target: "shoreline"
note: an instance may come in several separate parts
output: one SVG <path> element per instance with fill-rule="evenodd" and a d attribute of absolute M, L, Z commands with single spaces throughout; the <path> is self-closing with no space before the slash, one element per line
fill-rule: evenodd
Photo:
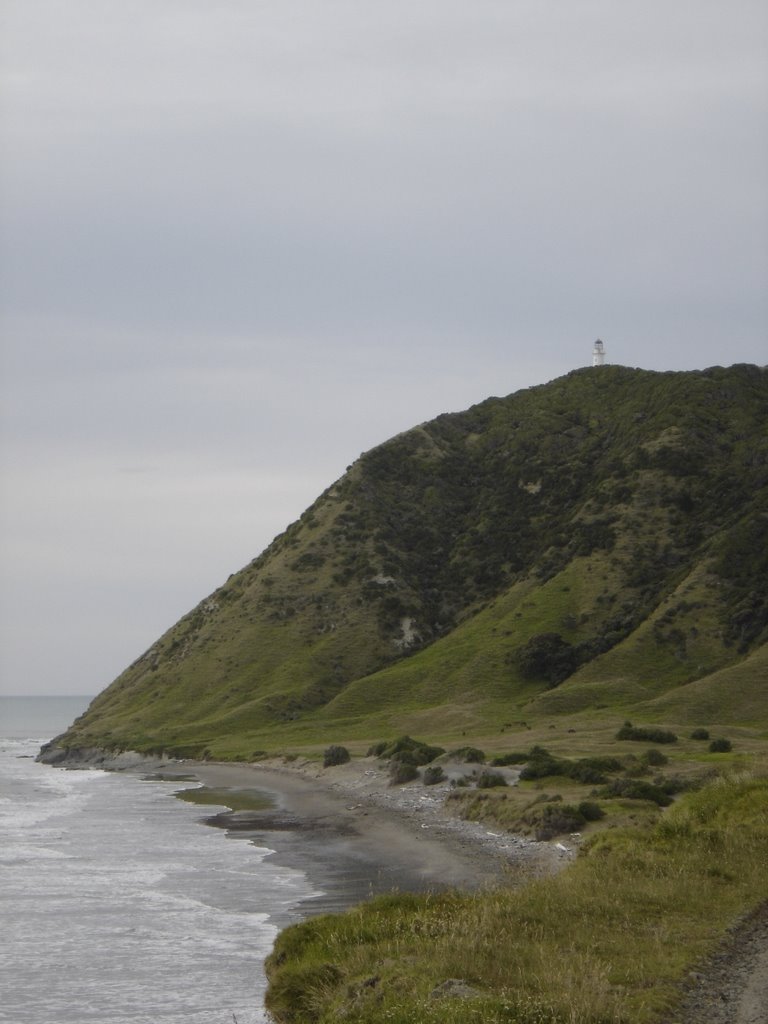
<path fill-rule="evenodd" d="M 477 891 L 500 885 L 512 886 L 555 873 L 572 860 L 576 849 L 489 830 L 486 826 L 454 817 L 444 805 L 450 783 L 426 787 L 420 781 L 390 787 L 386 767 L 375 758 L 356 758 L 346 764 L 327 768 L 309 760 L 287 764 L 281 759 L 252 763 L 164 759 L 125 752 L 111 757 L 102 752 L 73 752 L 55 763 L 68 768 L 96 768 L 199 783 L 217 795 L 211 802 L 190 800 L 199 806 L 202 821 L 273 851 L 270 856 L 274 863 L 304 872 L 317 895 L 301 903 L 279 927 L 319 914 L 344 910 L 372 896 L 392 892 Z M 468 774 L 472 765 L 446 766 L 449 774 Z M 257 794 L 267 794 L 274 806 L 264 807 Z M 235 809 L 227 811 L 226 793 L 232 794 Z"/>
<path fill-rule="evenodd" d="M 326 769 L 311 761 L 286 764 L 281 760 L 252 763 L 178 761 L 126 752 L 115 755 L 96 749 L 88 751 L 58 751 L 46 762 L 70 769 L 94 768 L 154 777 L 165 781 L 198 782 L 214 799 L 196 801 L 203 821 L 271 849 L 276 863 L 300 870 L 322 894 L 305 899 L 272 921 L 279 930 L 321 913 L 343 911 L 372 895 L 394 891 L 421 892 L 457 889 L 472 893 L 496 886 L 515 887 L 539 877 L 555 874 L 575 857 L 576 849 L 492 832 L 480 825 L 455 818 L 442 806 L 447 786 L 425 787 L 420 782 L 390 788 L 385 767 L 373 758 L 356 759 L 349 764 Z M 683 997 L 673 1017 L 680 1024 L 752 1024 L 768 999 L 768 905 L 763 902 L 728 928 L 710 955 L 695 964 L 680 981 Z M 227 793 L 237 810 L 221 811 Z M 258 795 L 267 793 L 274 803 L 267 808 Z M 466 773 L 468 765 L 454 766 Z"/>
<path fill-rule="evenodd" d="M 390 788 L 386 772 L 372 757 L 325 769 L 309 761 L 290 766 L 280 763 L 245 764 L 185 762 L 177 766 L 181 772 L 194 774 L 207 788 L 233 790 L 253 789 L 268 793 L 276 802 L 276 811 L 231 811 L 209 822 L 232 830 L 297 831 L 302 835 L 341 840 L 355 857 L 366 862 L 393 883 L 388 887 L 409 891 L 456 889 L 471 891 L 509 880 L 516 872 L 527 878 L 556 872 L 571 859 L 575 851 L 505 833 L 494 833 L 484 826 L 456 818 L 443 806 L 449 785 L 425 787 L 420 781 Z M 307 873 L 312 876 L 312 864 L 306 864 Z M 281 850 L 276 851 L 275 860 L 281 860 Z"/>
<path fill-rule="evenodd" d="M 389 788 L 386 772 L 373 766 L 373 759 L 360 759 L 346 765 L 325 769 L 309 761 L 290 766 L 280 763 L 239 764 L 184 761 L 150 769 L 168 776 L 194 777 L 206 788 L 220 793 L 226 807 L 226 793 L 238 794 L 233 803 L 242 803 L 243 793 L 266 794 L 275 802 L 272 808 L 240 809 L 203 815 L 203 821 L 275 851 L 269 856 L 276 864 L 303 871 L 318 894 L 296 906 L 279 927 L 323 913 L 342 911 L 376 895 L 398 892 L 424 893 L 451 890 L 474 892 L 500 885 L 517 885 L 557 871 L 570 861 L 574 852 L 508 834 L 491 833 L 486 827 L 453 817 L 443 806 L 448 786 L 426 787 L 419 783 Z"/>

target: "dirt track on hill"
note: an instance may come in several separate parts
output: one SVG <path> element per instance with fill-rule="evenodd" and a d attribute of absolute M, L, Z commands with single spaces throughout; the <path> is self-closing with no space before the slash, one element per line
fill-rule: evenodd
<path fill-rule="evenodd" d="M 725 943 L 686 980 L 687 991 L 683 1004 L 675 1016 L 669 1019 L 668 1024 L 768 1024 L 768 902 L 733 929 Z"/>

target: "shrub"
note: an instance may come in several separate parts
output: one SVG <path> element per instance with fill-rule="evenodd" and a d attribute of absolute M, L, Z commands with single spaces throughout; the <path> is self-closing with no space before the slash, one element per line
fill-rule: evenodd
<path fill-rule="evenodd" d="M 423 782 L 425 786 L 434 785 L 443 782 L 446 778 L 445 772 L 443 771 L 442 767 L 431 765 L 426 767 L 423 774 Z"/>
<path fill-rule="evenodd" d="M 730 752 L 732 749 L 732 742 L 726 738 L 719 738 L 712 741 L 709 746 L 709 751 L 713 753 L 722 752 Z"/>
<path fill-rule="evenodd" d="M 414 753 L 418 758 L 418 763 L 421 765 L 428 764 L 445 753 L 445 749 L 438 746 L 431 746 L 421 743 Z"/>
<path fill-rule="evenodd" d="M 389 758 L 390 766 L 396 763 L 405 764 L 415 766 L 419 764 L 417 756 L 410 750 L 401 750 L 396 752 Z"/>
<path fill-rule="evenodd" d="M 593 768 L 607 774 L 617 773 L 623 770 L 624 766 L 623 762 L 618 758 L 607 756 L 594 756 L 596 757 L 583 758 L 576 762 L 576 765 Z"/>
<path fill-rule="evenodd" d="M 596 785 L 606 782 L 605 774 L 596 767 L 584 762 L 580 762 L 570 763 L 564 762 L 564 769 L 563 773 L 568 777 L 584 784 Z"/>
<path fill-rule="evenodd" d="M 692 780 L 683 778 L 678 775 L 666 778 L 660 776 L 654 779 L 654 784 L 658 786 L 668 795 L 672 795 L 697 788 L 698 783 Z"/>
<path fill-rule="evenodd" d="M 450 756 L 455 759 L 467 763 L 476 763 L 480 764 L 485 762 L 486 758 L 484 752 L 477 748 L 469 746 L 464 746 L 452 752 Z"/>
<path fill-rule="evenodd" d="M 543 807 L 540 813 L 538 822 L 535 828 L 535 838 L 540 841 L 548 840 L 560 834 L 578 831 L 583 825 L 585 820 L 577 808 L 566 804 L 554 804 L 550 803 Z"/>
<path fill-rule="evenodd" d="M 662 752 L 654 748 L 650 748 L 643 755 L 641 760 L 647 765 L 656 767 L 668 764 L 669 758 Z"/>
<path fill-rule="evenodd" d="M 562 762 L 549 754 L 548 756 L 531 759 L 520 772 L 520 780 L 529 780 L 565 774 Z"/>
<path fill-rule="evenodd" d="M 324 751 L 323 762 L 323 766 L 327 767 L 344 764 L 350 761 L 351 757 L 350 753 L 346 747 L 338 745 L 331 745 Z"/>
<path fill-rule="evenodd" d="M 677 742 L 678 736 L 670 731 L 655 727 L 634 727 L 630 722 L 626 722 L 616 734 L 616 739 L 621 740 L 629 740 L 662 744 L 667 744 Z"/>
<path fill-rule="evenodd" d="M 649 774 L 651 767 L 641 759 L 633 757 L 627 759 L 625 770 L 626 777 L 631 778 L 635 778 L 640 776 Z"/>
<path fill-rule="evenodd" d="M 533 747 L 528 756 L 528 761 L 521 771 L 520 776 L 521 780 L 527 780 L 559 775 L 567 777 L 586 784 L 596 785 L 605 782 L 605 775 L 623 770 L 623 765 L 620 760 L 610 757 L 599 757 L 585 758 L 575 761 L 555 757 L 543 747 Z"/>
<path fill-rule="evenodd" d="M 578 813 L 582 816 L 585 821 L 597 821 L 605 817 L 605 813 L 599 804 L 593 801 L 583 801 L 577 806 Z"/>
<path fill-rule="evenodd" d="M 512 752 L 492 759 L 491 765 L 497 767 L 522 764 L 526 763 L 529 759 L 530 754 L 519 752 Z"/>
<path fill-rule="evenodd" d="M 444 748 L 429 745 L 405 735 L 389 743 L 380 743 L 373 746 L 369 749 L 369 756 L 376 756 L 391 759 L 397 755 L 399 760 L 416 765 L 423 765 L 429 763 L 445 752 Z"/>
<path fill-rule="evenodd" d="M 564 774 L 575 780 L 583 783 L 596 785 L 605 781 L 605 775 L 622 771 L 624 766 L 618 759 L 610 757 L 594 757 L 590 758 L 584 758 L 574 762 L 563 761 Z"/>
<path fill-rule="evenodd" d="M 708 730 L 704 728 L 696 728 L 691 734 L 690 738 L 696 740 L 700 740 L 705 741 L 710 739 L 710 735 Z"/>
<path fill-rule="evenodd" d="M 640 780 L 626 779 L 614 779 L 601 791 L 600 795 L 608 797 L 622 797 L 630 799 L 645 800 L 655 803 L 659 806 L 669 806 L 672 802 L 671 796 L 666 793 L 662 787 Z"/>
<path fill-rule="evenodd" d="M 578 663 L 577 650 L 559 634 L 550 632 L 533 636 L 517 651 L 517 661 L 521 675 L 528 679 L 540 679 L 546 682 L 550 688 L 555 687 L 573 673 Z"/>
<path fill-rule="evenodd" d="M 393 761 L 390 765 L 389 773 L 390 779 L 390 785 L 395 785 L 407 783 L 417 778 L 419 774 L 418 770 L 415 765 L 405 763 L 398 761 Z"/>
<path fill-rule="evenodd" d="M 508 785 L 506 778 L 502 774 L 485 771 L 479 775 L 477 782 L 477 788 L 484 789 Z"/>
<path fill-rule="evenodd" d="M 531 747 L 527 756 L 528 760 L 533 759 L 552 756 L 546 748 L 540 745 L 535 745 Z"/>

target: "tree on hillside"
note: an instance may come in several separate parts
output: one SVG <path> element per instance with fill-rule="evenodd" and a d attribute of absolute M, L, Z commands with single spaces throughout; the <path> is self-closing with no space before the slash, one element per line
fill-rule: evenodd
<path fill-rule="evenodd" d="M 575 671 L 578 661 L 576 648 L 557 633 L 549 632 L 534 635 L 520 649 L 517 656 L 518 667 L 524 678 L 545 681 L 551 689 L 556 687 Z"/>

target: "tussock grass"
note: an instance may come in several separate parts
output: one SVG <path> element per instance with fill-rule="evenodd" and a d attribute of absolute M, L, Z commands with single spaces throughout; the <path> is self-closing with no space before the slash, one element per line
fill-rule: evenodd
<path fill-rule="evenodd" d="M 449 1024 L 652 1024 L 674 1007 L 683 974 L 716 945 L 724 930 L 746 911 L 768 897 L 768 778 L 745 775 L 719 780 L 679 800 L 652 828 L 601 832 L 574 864 L 557 876 L 478 895 L 392 896 L 379 898 L 342 915 L 316 918 L 283 932 L 268 963 L 270 1009 L 282 1024 L 325 1024 L 342 1019 L 357 1024 L 433 1022 Z M 463 979 L 476 994 L 469 999 L 439 999 L 432 993 L 449 978 Z"/>

